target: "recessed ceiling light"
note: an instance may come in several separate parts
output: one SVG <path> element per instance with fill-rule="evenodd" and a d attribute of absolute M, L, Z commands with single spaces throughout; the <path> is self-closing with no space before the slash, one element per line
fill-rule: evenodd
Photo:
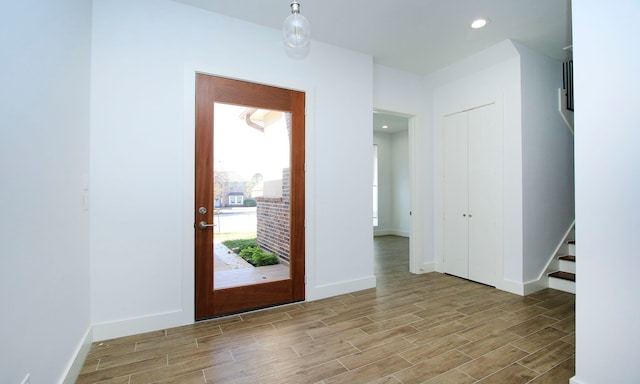
<path fill-rule="evenodd" d="M 471 25 L 472 28 L 477 29 L 481 28 L 487 25 L 488 24 L 488 20 L 489 19 L 481 18 L 473 21 Z"/>
<path fill-rule="evenodd" d="M 382 128 L 382 129 L 386 129 L 389 127 L 387 125 L 383 125 Z"/>

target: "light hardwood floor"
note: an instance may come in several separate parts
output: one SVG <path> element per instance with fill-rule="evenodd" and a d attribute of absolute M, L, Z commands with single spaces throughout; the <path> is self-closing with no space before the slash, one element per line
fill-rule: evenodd
<path fill-rule="evenodd" d="M 320 383 L 324 384 L 395 383 L 513 383 L 550 384 L 567 383 L 574 373 L 575 335 L 575 295 L 548 289 L 524 298 L 454 277 L 437 273 L 414 275 L 408 273 L 408 239 L 386 236 L 375 240 L 377 288 L 314 302 L 302 303 L 202 322 L 187 326 L 94 343 L 77 383 L 125 384 L 130 383 Z"/>

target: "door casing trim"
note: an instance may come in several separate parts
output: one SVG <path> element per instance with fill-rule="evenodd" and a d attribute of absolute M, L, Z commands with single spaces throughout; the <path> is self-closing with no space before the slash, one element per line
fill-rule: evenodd
<path fill-rule="evenodd" d="M 182 237 L 181 258 L 182 263 L 181 306 L 180 310 L 182 323 L 177 325 L 184 325 L 193 323 L 195 310 L 195 263 L 193 215 L 195 184 L 195 80 L 198 73 L 289 89 L 305 93 L 305 196 L 305 288 L 307 299 L 314 297 L 314 280 L 313 266 L 315 262 L 315 240 L 314 221 L 315 215 L 313 203 L 315 190 L 314 185 L 314 154 L 312 141 L 314 136 L 315 88 L 308 85 L 303 85 L 286 79 L 268 78 L 263 78 L 225 71 L 199 65 L 184 65 L 184 110 L 182 156 L 182 188 L 181 221 Z"/>

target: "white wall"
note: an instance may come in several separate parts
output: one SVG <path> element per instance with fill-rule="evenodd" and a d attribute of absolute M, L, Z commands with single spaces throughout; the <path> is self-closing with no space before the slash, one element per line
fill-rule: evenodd
<path fill-rule="evenodd" d="M 424 78 L 416 75 L 379 65 L 374 65 L 374 106 L 376 110 L 394 112 L 409 117 L 409 155 L 410 189 L 411 193 L 410 202 L 410 209 L 413 213 L 410 219 L 410 253 L 412 257 L 410 268 L 415 273 L 434 271 L 434 255 L 433 251 L 434 235 L 434 191 L 433 176 L 434 168 L 433 164 L 434 138 L 431 124 L 432 116 L 432 90 L 427 86 Z"/>
<path fill-rule="evenodd" d="M 435 213 L 436 221 L 434 250 L 437 270 L 442 271 L 442 244 L 443 238 L 442 217 L 443 213 L 442 178 L 442 132 L 441 119 L 445 115 L 494 102 L 497 103 L 502 113 L 504 156 L 504 166 L 503 171 L 504 221 L 503 262 L 498 264 L 498 288 L 514 292 L 522 291 L 523 250 L 522 175 L 522 158 L 520 62 L 518 53 L 510 41 L 504 41 L 480 53 L 464 59 L 429 76 L 428 79 L 434 89 L 434 115 L 433 119 L 435 148 L 434 154 L 435 184 Z"/>
<path fill-rule="evenodd" d="M 89 212 L 83 209 L 83 196 L 88 178 L 91 1 L 63 0 L 54 2 L 43 0 L 4 3 L 0 18 L 0 44 L 3 53 L 0 66 L 0 177 L 2 184 L 0 191 L 0 305 L 2 309 L 0 335 L 0 383 L 20 383 L 28 372 L 32 383 L 51 383 L 62 382 L 74 358 L 86 339 L 90 325 L 89 280 Z"/>
<path fill-rule="evenodd" d="M 514 43 L 520 55 L 522 92 L 522 135 L 524 259 L 523 270 L 525 283 L 538 280 L 573 222 L 575 217 L 574 184 L 574 164 L 573 135 L 564 123 L 558 109 L 558 89 L 562 87 L 562 67 L 560 62 L 540 54 L 520 44 Z"/>
<path fill-rule="evenodd" d="M 391 134 L 373 132 L 373 142 L 378 146 L 378 226 L 374 228 L 374 235 L 387 235 L 392 234 L 393 222 L 393 203 L 392 164 Z"/>
<path fill-rule="evenodd" d="M 640 98 L 640 54 L 633 47 L 637 46 L 637 21 L 640 16 L 640 4 L 635 0 L 616 1 L 615 6 L 604 6 L 599 0 L 573 1 L 573 31 L 576 103 L 575 124 L 576 236 L 577 244 L 576 345 L 576 375 L 572 382 L 577 384 L 620 383 L 640 383 L 639 360 L 640 324 L 640 278 L 638 280 L 640 239 L 640 155 L 638 149 L 640 135 L 637 103 Z"/>
<path fill-rule="evenodd" d="M 408 131 L 394 133 L 384 133 L 374 132 L 374 143 L 378 145 L 378 174 L 379 182 L 378 186 L 379 202 L 378 206 L 379 218 L 379 224 L 374 230 L 374 235 L 384 235 L 409 236 L 410 184 L 409 174 L 408 139 Z"/>
<path fill-rule="evenodd" d="M 411 210 L 410 203 L 409 152 L 408 151 L 409 147 L 408 136 L 408 131 L 393 133 L 391 136 L 392 158 L 392 177 L 391 181 L 393 188 L 393 195 L 392 204 L 393 208 L 392 225 L 396 234 L 403 236 L 409 236 L 409 211 Z"/>
<path fill-rule="evenodd" d="M 374 286 L 371 232 L 371 195 L 372 173 L 361 171 L 371 169 L 373 76 L 372 57 L 314 42 L 309 57 L 299 61 L 289 59 L 283 52 L 280 32 L 165 0 L 125 1 L 99 0 L 94 2 L 92 84 L 91 151 L 93 206 L 91 221 L 92 273 L 92 319 L 97 339 L 192 322 L 193 318 L 193 76 L 194 70 L 307 91 L 307 299 L 315 299 Z M 347 199 L 337 192 L 347 189 L 355 199 Z"/>

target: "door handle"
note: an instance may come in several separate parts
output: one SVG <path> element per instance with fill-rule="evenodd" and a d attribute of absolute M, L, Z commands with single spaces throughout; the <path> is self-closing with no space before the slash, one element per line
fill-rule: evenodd
<path fill-rule="evenodd" d="M 212 227 L 216 225 L 214 224 L 209 224 L 204 221 L 202 221 L 198 223 L 198 227 L 201 229 L 206 229 L 208 227 Z"/>

